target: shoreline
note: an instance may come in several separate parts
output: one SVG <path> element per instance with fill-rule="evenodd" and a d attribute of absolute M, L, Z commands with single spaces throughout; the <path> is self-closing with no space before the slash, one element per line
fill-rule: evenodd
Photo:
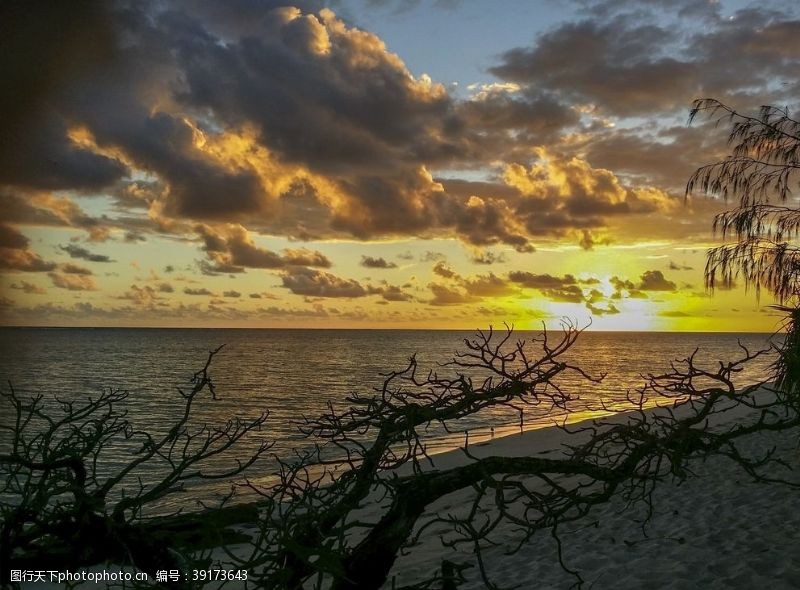
<path fill-rule="evenodd" d="M 789 590 L 800 586 L 800 555 L 796 551 L 795 531 L 800 530 L 800 511 L 795 510 L 797 490 L 777 484 L 753 483 L 743 469 L 727 458 L 716 455 L 706 460 L 692 458 L 689 468 L 695 473 L 682 482 L 665 481 L 658 484 L 653 495 L 653 514 L 646 528 L 641 527 L 648 508 L 643 504 L 628 508 L 619 493 L 578 521 L 566 523 L 560 533 L 566 566 L 582 574 L 587 589 L 636 590 L 644 587 L 678 589 L 701 587 L 715 590 L 766 587 Z M 555 543 L 548 530 L 540 530 L 518 552 L 507 556 L 507 549 L 518 541 L 510 525 L 499 533 L 501 545 L 486 550 L 483 557 L 492 581 L 502 588 L 571 588 L 577 579 L 560 567 Z M 467 581 L 457 587 L 462 590 L 485 589 L 472 552 L 444 546 L 435 527 L 431 534 L 399 557 L 384 588 L 412 584 L 432 575 L 444 559 L 457 563 L 474 563 L 466 572 Z M 557 456 L 567 442 L 575 443 L 579 436 L 556 425 L 513 433 L 470 445 L 469 452 L 472 457 Z M 784 460 L 793 465 L 795 481 L 800 470 L 800 428 L 787 431 L 744 436 L 736 446 L 756 456 L 776 447 Z M 424 469 L 444 470 L 472 461 L 461 448 L 431 455 L 432 465 L 424 461 Z M 470 493 L 462 490 L 431 504 L 424 513 L 430 515 L 458 510 Z M 719 415 L 711 426 L 715 428 L 753 418 L 752 410 L 740 405 Z M 573 422 L 571 431 L 596 422 L 603 424 L 625 421 L 625 411 L 606 417 Z M 642 410 L 649 414 L 660 411 L 657 406 Z M 755 396 L 774 395 L 761 389 Z"/>
<path fill-rule="evenodd" d="M 581 573 L 587 588 L 613 590 L 637 590 L 644 587 L 679 589 L 691 588 L 730 589 L 772 588 L 789 590 L 800 587 L 800 554 L 796 550 L 796 531 L 800 529 L 800 513 L 796 509 L 797 489 L 774 483 L 757 483 L 739 466 L 719 454 L 706 459 L 692 458 L 688 465 L 693 474 L 682 482 L 663 481 L 654 489 L 651 521 L 643 528 L 648 509 L 643 503 L 629 508 L 619 493 L 577 521 L 566 523 L 559 532 L 566 566 Z M 492 582 L 503 588 L 571 588 L 577 579 L 560 567 L 556 544 L 549 530 L 539 530 L 516 554 L 506 555 L 507 549 L 517 543 L 511 526 L 498 535 L 506 544 L 487 549 L 483 557 Z M 556 456 L 566 442 L 578 442 L 577 436 L 555 426 L 511 435 L 470 447 L 471 456 Z M 461 589 L 470 590 L 484 588 L 471 552 L 457 551 L 429 540 L 395 562 L 395 584 L 413 583 L 411 572 L 424 571 L 430 574 L 441 560 L 474 562 Z M 788 477 L 800 485 L 800 427 L 792 430 L 746 435 L 736 445 L 751 456 L 761 456 L 773 448 L 794 469 Z M 755 413 L 741 405 L 723 413 L 710 426 L 716 428 L 753 419 Z M 436 469 L 448 469 L 470 460 L 464 452 L 453 451 L 433 457 Z M 458 496 L 430 506 L 425 514 L 457 509 Z M 597 421 L 616 423 L 625 420 L 625 411 Z M 575 422 L 573 430 L 594 421 Z M 659 411 L 658 406 L 643 410 L 651 414 Z M 762 389 L 753 395 L 773 396 Z"/>
<path fill-rule="evenodd" d="M 665 481 L 658 484 L 653 495 L 653 512 L 648 526 L 641 527 L 647 512 L 645 504 L 627 508 L 619 493 L 578 521 L 566 522 L 559 531 L 566 566 L 582 575 L 587 589 L 632 590 L 644 587 L 678 589 L 700 587 L 714 590 L 765 587 L 787 589 L 800 587 L 800 555 L 796 551 L 795 531 L 800 530 L 800 511 L 795 510 L 797 490 L 775 484 L 752 483 L 745 471 L 724 457 L 715 455 L 707 460 L 691 459 L 690 468 L 695 474 L 681 482 Z M 571 588 L 577 579 L 560 567 L 556 544 L 549 530 L 540 530 L 513 555 L 507 552 L 519 540 L 512 526 L 505 524 L 498 531 L 499 545 L 485 548 L 483 559 L 492 581 L 500 587 L 541 588 Z M 237 552 L 247 547 L 246 536 L 252 534 L 260 503 L 254 502 L 227 506 L 217 511 L 191 513 L 172 518 L 156 518 L 148 525 L 154 534 L 180 539 L 185 550 L 209 549 L 224 569 L 230 561 L 221 545 L 225 533 L 229 550 Z M 485 456 L 544 456 L 556 459 L 566 442 L 577 443 L 584 434 L 571 432 L 593 423 L 607 424 L 625 421 L 626 411 L 601 418 L 571 422 L 569 432 L 557 424 L 529 429 L 469 444 L 469 456 L 460 448 L 431 455 L 431 463 L 423 461 L 423 469 L 447 470 Z M 467 581 L 457 587 L 462 590 L 486 588 L 478 573 L 474 551 L 444 546 L 440 537 L 447 531 L 435 529 L 398 558 L 384 588 L 412 584 L 433 575 L 443 560 L 473 565 L 465 571 Z M 800 468 L 800 429 L 742 437 L 739 447 L 755 455 L 775 447 L 794 469 L 795 479 Z M 448 514 L 469 502 L 470 490 L 461 490 L 428 505 L 425 515 Z M 753 416 L 751 410 L 741 405 L 725 413 L 711 427 L 717 427 Z M 360 515 L 378 515 L 376 503 L 359 508 Z M 222 589 L 233 590 L 243 585 L 230 581 Z M 660 411 L 658 406 L 642 410 L 649 414 Z M 22 585 L 27 588 L 42 588 L 46 585 Z M 401 475 L 411 466 L 407 465 L 396 472 Z M 772 395 L 760 389 L 755 395 Z M 83 570 L 99 571 L 99 565 Z"/>

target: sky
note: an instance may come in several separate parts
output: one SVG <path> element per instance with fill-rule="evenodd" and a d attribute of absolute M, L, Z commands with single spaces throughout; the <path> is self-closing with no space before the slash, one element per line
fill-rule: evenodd
<path fill-rule="evenodd" d="M 691 172 L 726 155 L 728 125 L 703 118 L 687 123 L 693 99 L 714 97 L 742 113 L 755 113 L 762 104 L 795 108 L 800 91 L 800 11 L 793 2 L 700 0 L 303 0 L 290 5 L 274 0 L 146 0 L 142 1 L 5 3 L 2 9 L 0 160 L 0 319 L 1 325 L 476 329 L 505 322 L 523 329 L 557 325 L 565 318 L 597 330 L 709 331 L 774 331 L 780 319 L 770 300 L 737 281 L 709 291 L 703 286 L 706 250 L 723 242 L 712 232 L 713 216 L 736 205 L 714 195 L 684 194 Z"/>

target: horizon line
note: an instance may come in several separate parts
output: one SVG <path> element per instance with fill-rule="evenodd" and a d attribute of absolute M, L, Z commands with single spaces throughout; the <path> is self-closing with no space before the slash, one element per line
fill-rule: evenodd
<path fill-rule="evenodd" d="M 452 328 L 382 327 L 370 328 L 348 327 L 252 327 L 230 326 L 104 326 L 15 325 L 0 325 L 0 329 L 4 329 L 87 330 L 91 329 L 106 330 L 243 330 L 324 331 L 405 331 L 474 332 L 491 328 L 502 329 L 502 325 L 498 326 L 490 325 L 483 328 Z M 770 331 L 728 330 L 605 330 L 591 329 L 587 327 L 583 332 L 606 333 L 642 333 L 667 334 L 782 334 L 784 330 Z M 514 332 L 541 332 L 542 328 L 516 328 L 512 327 Z M 548 328 L 548 332 L 562 331 L 561 328 Z"/>

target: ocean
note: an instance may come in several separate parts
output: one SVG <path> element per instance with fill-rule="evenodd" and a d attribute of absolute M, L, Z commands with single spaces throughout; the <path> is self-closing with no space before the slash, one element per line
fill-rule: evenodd
<path fill-rule="evenodd" d="M 234 417 L 251 418 L 266 410 L 271 412 L 265 428 L 242 445 L 244 455 L 264 439 L 274 443 L 270 453 L 283 459 L 310 445 L 297 428 L 303 416 L 315 417 L 331 406 L 343 410 L 347 395 L 356 392 L 368 395 L 384 381 L 381 374 L 404 368 L 415 353 L 421 369 L 436 369 L 442 377 L 453 369 L 438 365 L 452 359 L 474 332 L 446 331 L 358 330 L 64 328 L 4 328 L 0 330 L 0 385 L 6 391 L 10 382 L 21 397 L 43 394 L 46 400 L 86 398 L 108 388 L 130 391 L 125 408 L 134 427 L 162 433 L 181 407 L 177 387 L 187 387 L 189 377 L 204 364 L 209 350 L 225 345 L 210 367 L 219 399 L 201 399 L 196 422 L 220 424 Z M 627 394 L 643 384 L 643 375 L 668 371 L 670 363 L 696 352 L 697 362 L 710 368 L 740 356 L 740 344 L 754 351 L 770 346 L 769 334 L 694 333 L 584 332 L 564 359 L 594 375 L 608 374 L 599 385 L 572 376 L 559 380 L 566 392 L 577 398 L 573 405 L 577 412 L 598 408 L 601 403 L 623 409 Z M 491 427 L 497 435 L 519 429 L 519 415 L 511 411 L 495 410 L 454 423 L 450 433 L 435 428 L 428 433 L 429 450 L 434 453 L 463 445 L 468 430 L 472 442 L 492 436 Z M 767 377 L 771 356 L 754 360 L 738 377 L 740 385 Z M 190 489 L 195 499 L 229 490 L 229 483 L 203 484 Z M 125 463 L 129 448 L 111 449 L 106 460 L 109 468 Z M 534 411 L 524 417 L 526 428 L 551 423 L 550 417 Z M 276 464 L 268 458 L 254 468 L 253 478 L 267 478 Z M 0 407 L 0 424 L 11 425 L 12 412 Z M 536 337 L 535 332 L 515 332 L 515 339 Z M 147 471 L 144 481 L 156 475 Z"/>

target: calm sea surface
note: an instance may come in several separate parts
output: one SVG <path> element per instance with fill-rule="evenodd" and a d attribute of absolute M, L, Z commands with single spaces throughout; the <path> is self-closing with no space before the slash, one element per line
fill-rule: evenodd
<path fill-rule="evenodd" d="M 199 404 L 199 421 L 222 423 L 236 416 L 248 419 L 267 409 L 271 414 L 266 427 L 258 436 L 275 442 L 272 452 L 284 458 L 309 444 L 297 431 L 297 420 L 324 412 L 329 403 L 341 409 L 348 393 L 368 394 L 382 383 L 381 373 L 404 368 L 414 352 L 422 368 L 436 368 L 443 376 L 449 369 L 436 367 L 464 348 L 463 340 L 474 333 L 457 331 L 206 329 L 68 329 L 0 328 L 0 384 L 11 382 L 18 393 L 73 398 L 95 395 L 104 388 L 125 389 L 131 394 L 125 404 L 134 426 L 157 432 L 167 427 L 181 405 L 175 387 L 186 387 L 189 377 L 204 364 L 209 349 L 225 344 L 210 370 L 217 385 L 219 400 Z M 564 358 L 593 374 L 608 373 L 599 386 L 571 377 L 559 381 L 571 395 L 580 397 L 575 409 L 599 406 L 598 402 L 619 403 L 643 381 L 641 374 L 665 372 L 673 360 L 682 359 L 698 348 L 697 360 L 711 368 L 718 360 L 732 360 L 740 354 L 737 341 L 753 350 L 769 347 L 769 334 L 654 333 L 619 333 L 585 332 Z M 463 444 L 465 430 L 471 431 L 471 441 L 487 435 L 490 424 L 498 428 L 518 422 L 518 415 L 495 410 L 492 414 L 465 419 L 455 426 L 457 436 L 434 430 L 430 435 L 430 449 L 441 450 Z M 765 377 L 770 359 L 758 359 L 739 377 L 741 385 Z M 108 465 L 124 463 L 125 450 L 111 452 Z M 543 423 L 543 416 L 533 413 L 525 418 L 527 425 Z M 0 423 L 9 424 L 11 414 L 6 406 L 0 408 Z M 257 476 L 272 472 L 272 465 L 266 460 Z M 256 436 L 244 445 L 243 453 L 257 444 Z M 517 332 L 514 336 L 529 339 L 536 333 Z"/>

